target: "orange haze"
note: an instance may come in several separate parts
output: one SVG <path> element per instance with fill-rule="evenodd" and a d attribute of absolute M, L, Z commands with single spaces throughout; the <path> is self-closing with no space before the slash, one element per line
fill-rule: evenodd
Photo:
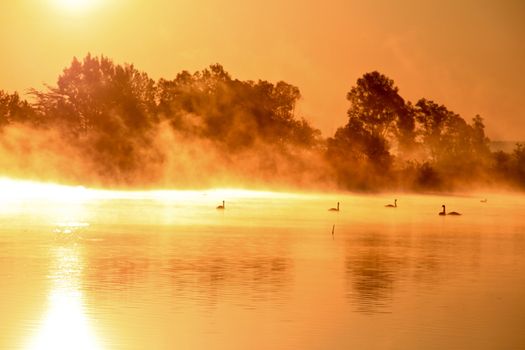
<path fill-rule="evenodd" d="M 59 0 L 20 0 L 0 2 L 0 81 L 2 90 L 25 92 L 30 87 L 40 89 L 43 83 L 54 84 L 57 76 L 70 62 L 73 56 L 82 57 L 88 52 L 105 55 L 119 62 L 129 62 L 156 78 L 163 77 L 170 78 L 182 70 L 196 71 L 218 61 L 233 75 L 242 79 L 284 80 L 299 87 L 304 97 L 298 111 L 328 136 L 345 123 L 348 104 L 344 96 L 357 78 L 367 71 L 378 70 L 394 79 L 400 88 L 401 94 L 411 101 L 426 97 L 448 106 L 468 120 L 478 113 L 485 118 L 488 136 L 494 140 L 503 139 L 516 141 L 525 139 L 525 111 L 522 107 L 525 85 L 521 80 L 525 73 L 525 3 L 519 0 L 457 1 L 436 1 L 415 3 L 407 0 L 393 2 L 385 0 L 369 2 L 349 0 L 333 0 L 328 3 L 309 0 L 284 2 L 275 0 L 252 2 L 236 0 L 177 1 L 99 0 L 76 7 Z"/>

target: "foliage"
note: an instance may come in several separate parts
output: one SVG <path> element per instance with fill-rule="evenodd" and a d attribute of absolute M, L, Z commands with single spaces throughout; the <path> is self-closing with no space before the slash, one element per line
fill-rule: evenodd
<path fill-rule="evenodd" d="M 43 91 L 32 89 L 33 106 L 24 101 L 19 101 L 18 95 L 0 94 L 0 122 L 4 125 L 16 123 L 24 119 L 38 119 L 41 130 L 59 130 L 68 147 L 76 148 L 83 158 L 91 164 L 90 170 L 101 176 L 117 183 L 133 183 L 136 174 L 146 166 L 150 169 L 159 168 L 172 154 L 177 152 L 176 143 L 159 145 L 159 137 L 165 134 L 164 125 L 168 124 L 171 132 L 195 143 L 201 139 L 203 144 L 210 143 L 216 153 L 220 153 L 221 162 L 233 162 L 232 155 L 253 152 L 268 147 L 278 154 L 274 159 L 288 159 L 288 163 L 304 164 L 303 159 L 295 159 L 299 148 L 308 150 L 319 146 L 321 132 L 311 127 L 306 120 L 295 117 L 295 106 L 301 95 L 298 88 L 284 82 L 271 83 L 266 81 L 255 82 L 232 79 L 222 66 L 217 64 L 193 74 L 183 71 L 172 80 L 162 79 L 155 83 L 146 73 L 138 71 L 133 65 L 117 65 L 105 56 L 95 57 L 89 54 L 81 61 L 75 58 L 58 78 L 56 86 L 49 86 Z M 259 155 L 258 162 L 268 164 L 268 157 Z M 273 168 L 281 166 L 273 161 L 269 167 Z"/>
<path fill-rule="evenodd" d="M 290 143 L 308 147 L 316 143 L 320 133 L 314 129 L 303 119 L 295 119 L 295 106 L 300 97 L 299 88 L 281 81 L 274 85 L 266 81 L 257 82 L 233 80 L 220 65 L 213 65 L 208 69 L 194 73 L 182 72 L 173 80 L 160 79 L 158 88 L 160 112 L 167 117 L 175 128 L 188 134 L 195 134 L 222 143 L 232 152 L 253 146 L 257 141 L 277 143 L 282 145 Z"/>
<path fill-rule="evenodd" d="M 490 141 L 485 135 L 483 119 L 477 114 L 469 125 L 461 116 L 434 102 L 423 98 L 413 105 L 402 98 L 392 80 L 377 72 L 365 73 L 346 95 L 350 103 L 347 126 L 337 130 L 333 138 L 327 139 L 327 157 L 336 171 L 338 179 L 359 178 L 357 169 L 364 169 L 367 179 L 383 178 L 379 183 L 391 188 L 397 186 L 419 190 L 451 190 L 473 185 L 476 181 L 486 184 L 491 182 L 490 166 L 491 162 Z"/>
<path fill-rule="evenodd" d="M 35 112 L 31 107 L 31 106 L 26 100 L 22 100 L 17 92 L 10 94 L 0 89 L 0 127 L 2 127 L 12 123 L 38 123 L 38 118 Z"/>
<path fill-rule="evenodd" d="M 63 148 L 65 154 L 72 155 L 82 164 L 90 164 L 85 175 L 76 173 L 75 178 L 84 182 L 94 176 L 112 184 L 142 185 L 182 178 L 184 173 L 191 178 L 205 179 L 207 172 L 222 173 L 227 170 L 233 178 L 257 182 L 286 177 L 290 183 L 304 184 L 305 173 L 309 180 L 307 186 L 321 182 L 334 182 L 341 188 L 352 190 L 409 189 L 420 190 L 450 190 L 480 184 L 492 184 L 498 181 L 525 188 L 525 145 L 518 144 L 513 153 L 491 152 L 482 117 L 476 115 L 469 124 L 459 115 L 432 100 L 421 98 L 414 104 L 402 98 L 393 80 L 376 71 L 364 74 L 349 91 L 346 97 L 349 102 L 348 121 L 329 138 L 322 139 L 320 132 L 296 114 L 296 106 L 301 97 L 299 88 L 285 82 L 243 81 L 233 78 L 219 63 L 193 73 L 182 71 L 172 79 L 161 78 L 157 82 L 130 64 L 120 65 L 103 56 L 95 57 L 89 54 L 82 60 L 74 59 L 58 78 L 56 86 L 47 86 L 45 91 L 31 89 L 32 102 L 25 101 L 16 93 L 10 94 L 0 90 L 0 130 L 23 124 L 41 135 L 52 130 L 53 140 L 60 134 L 60 145 L 46 149 L 44 138 L 30 147 L 14 147 L 5 132 L 0 146 L 8 149 L 42 149 L 48 153 Z M 168 180 L 163 171 L 172 167 Z M 196 166 L 191 172 L 183 168 Z"/>

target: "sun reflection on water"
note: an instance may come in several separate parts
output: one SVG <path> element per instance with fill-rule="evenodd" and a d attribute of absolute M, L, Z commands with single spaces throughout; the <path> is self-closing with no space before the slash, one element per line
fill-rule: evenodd
<path fill-rule="evenodd" d="M 78 245 L 67 245 L 53 249 L 52 254 L 54 261 L 49 276 L 52 286 L 48 299 L 48 308 L 37 333 L 26 348 L 28 350 L 60 350 L 64 349 L 99 350 L 103 349 L 92 328 L 83 303 L 83 296 L 80 286 L 83 263 Z"/>

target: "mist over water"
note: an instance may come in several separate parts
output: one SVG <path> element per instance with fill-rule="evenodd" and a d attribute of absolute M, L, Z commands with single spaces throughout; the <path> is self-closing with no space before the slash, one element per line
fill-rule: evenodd
<path fill-rule="evenodd" d="M 193 348 L 318 349 L 322 348 L 415 349 L 472 348 L 482 349 L 521 348 L 525 343 L 520 327 L 525 320 L 524 288 L 525 250 L 524 200 L 522 196 L 487 194 L 465 197 L 396 195 L 398 208 L 385 208 L 394 196 L 321 195 L 239 191 L 126 192 L 89 194 L 89 190 L 75 189 L 53 199 L 9 196 L 0 199 L 0 276 L 3 286 L 0 292 L 2 332 L 0 336 L 0 348 L 78 348 L 78 339 L 87 339 L 85 349 Z M 442 204 L 463 214 L 459 217 L 437 216 Z M 225 199 L 226 210 L 214 209 Z M 340 202 L 340 212 L 327 211 Z M 72 201 L 71 193 L 84 193 Z"/>
<path fill-rule="evenodd" d="M 234 187 L 243 188 L 370 192 L 386 191 L 457 192 L 485 189 L 525 189 L 525 147 L 519 143 L 509 152 L 491 151 L 482 116 L 464 118 L 443 105 L 426 98 L 413 102 L 404 100 L 393 80 L 377 71 L 366 73 L 351 87 L 346 97 L 348 101 L 347 122 L 332 135 L 324 135 L 295 111 L 301 96 L 299 88 L 283 81 L 273 83 L 265 80 L 247 81 L 232 78 L 221 65 L 215 64 L 194 73 L 183 71 L 171 79 L 160 78 L 156 81 L 130 64 L 121 65 L 104 56 L 95 57 L 88 54 L 82 61 L 75 58 L 57 79 L 56 86 L 30 90 L 30 100 L 24 100 L 16 93 L 11 94 L 0 91 L 0 164 L 2 176 L 110 188 L 161 188 L 194 189 Z"/>
<path fill-rule="evenodd" d="M 207 3 L 54 0 L 50 1 L 4 1 L 0 7 L 2 34 L 0 65 L 0 176 L 0 350 L 285 349 L 323 350 L 340 349 L 525 349 L 525 195 L 525 143 L 519 140 L 523 68 L 523 6 L 517 1 L 401 3 L 337 1 L 321 9 L 315 2 Z M 73 57 L 52 83 L 6 91 L 30 81 L 49 81 L 49 70 L 73 51 L 87 47 L 136 62 L 115 62 L 105 55 Z M 182 69 L 217 59 L 223 60 L 192 72 Z M 355 71 L 371 65 L 382 71 Z M 327 38 L 343 38 L 342 47 Z M 325 115 L 309 114 L 316 109 Z"/>

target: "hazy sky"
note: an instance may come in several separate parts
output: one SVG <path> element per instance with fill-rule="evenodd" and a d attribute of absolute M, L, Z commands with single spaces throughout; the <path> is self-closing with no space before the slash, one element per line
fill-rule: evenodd
<path fill-rule="evenodd" d="M 29 87 L 42 88 L 44 83 L 55 84 L 57 76 L 70 63 L 73 56 L 82 57 L 88 52 L 96 55 L 103 54 L 118 63 L 131 63 L 154 78 L 172 78 L 181 70 L 200 70 L 213 63 L 221 63 L 234 78 L 256 80 L 285 81 L 300 87 L 303 97 L 299 111 L 327 136 L 346 123 L 346 92 L 364 72 L 377 70 L 394 79 L 403 97 L 414 102 L 422 96 L 446 105 L 469 121 L 477 113 L 485 118 L 488 134 L 492 139 L 525 140 L 525 0 L 414 1 L 410 0 L 345 0 L 305 1 L 184 0 L 17 0 L 0 2 L 0 89 L 23 92 Z"/>

